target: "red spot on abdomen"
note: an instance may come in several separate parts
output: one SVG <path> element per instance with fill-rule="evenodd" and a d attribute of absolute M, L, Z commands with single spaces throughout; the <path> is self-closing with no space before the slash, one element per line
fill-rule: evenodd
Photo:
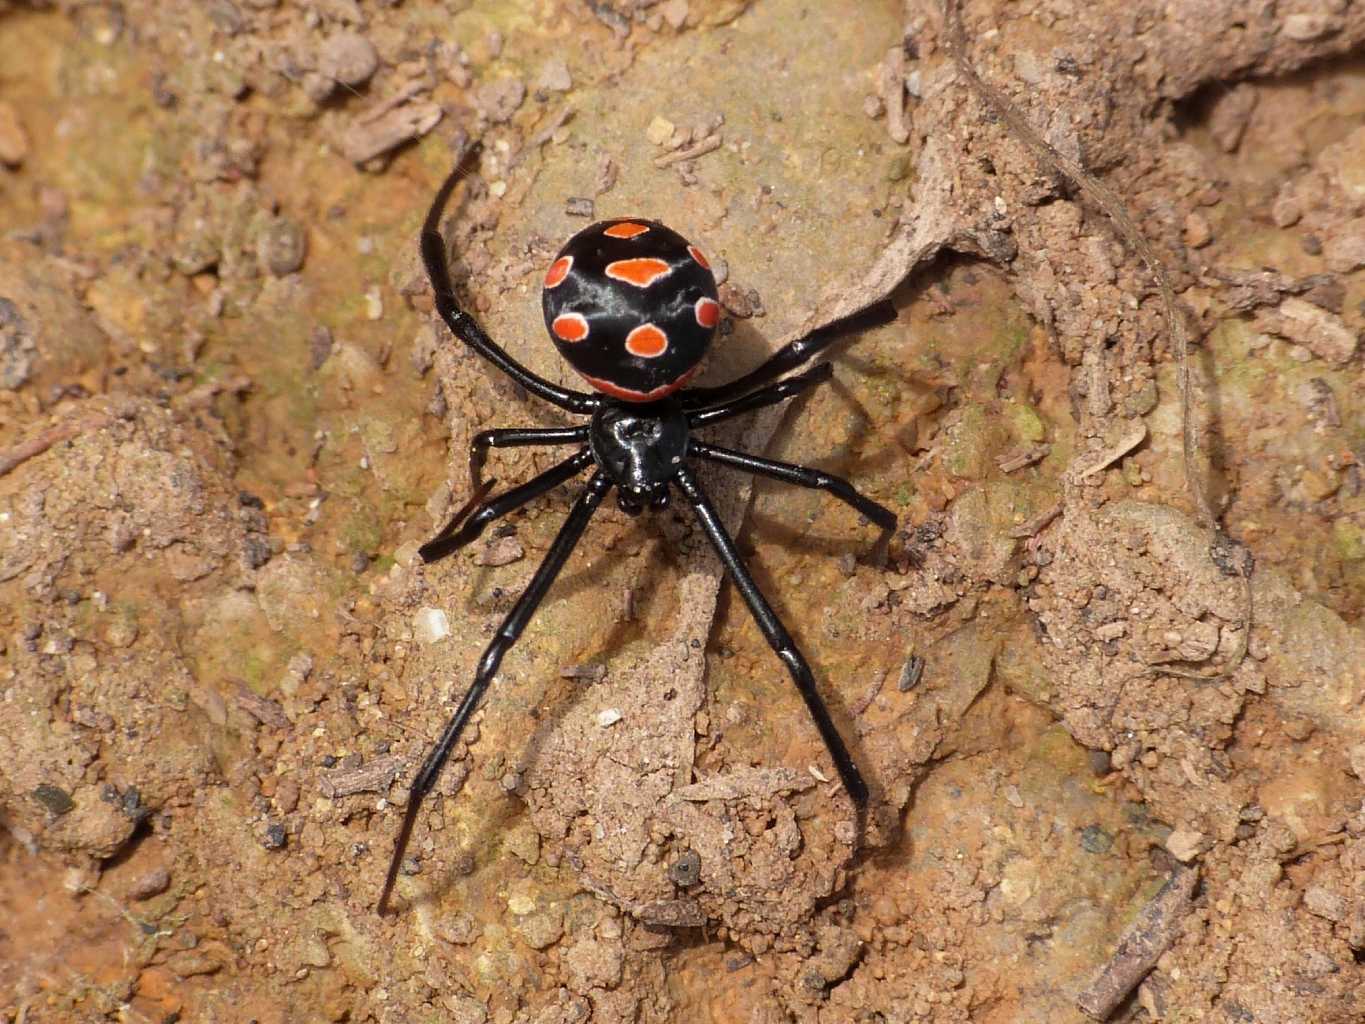
<path fill-rule="evenodd" d="M 653 324 L 647 323 L 634 328 L 628 335 L 625 342 L 626 350 L 637 357 L 654 358 L 664 354 L 668 347 L 668 339 L 665 332 Z"/>
<path fill-rule="evenodd" d="M 608 237 L 627 240 L 635 238 L 649 231 L 649 226 L 633 222 L 622 222 L 610 226 L 604 230 L 603 234 Z"/>
<path fill-rule="evenodd" d="M 643 288 L 648 286 L 669 273 L 670 265 L 663 260 L 655 258 L 634 258 L 615 261 L 606 265 L 605 272 L 609 278 Z"/>
<path fill-rule="evenodd" d="M 711 269 L 709 262 L 698 248 L 692 245 L 688 245 L 688 250 L 693 259 L 703 268 L 709 270 Z"/>
<path fill-rule="evenodd" d="M 720 315 L 720 306 L 715 300 L 703 297 L 695 303 L 695 316 L 697 321 L 702 327 L 710 329 L 715 327 L 719 321 Z"/>
<path fill-rule="evenodd" d="M 580 313 L 565 313 L 556 317 L 552 324 L 552 330 L 557 337 L 566 342 L 578 342 L 583 340 L 588 336 L 589 327 L 585 317 Z"/>
<path fill-rule="evenodd" d="M 559 285 L 567 276 L 572 265 L 573 256 L 561 256 L 552 263 L 547 272 L 544 282 L 544 287 L 553 288 Z"/>

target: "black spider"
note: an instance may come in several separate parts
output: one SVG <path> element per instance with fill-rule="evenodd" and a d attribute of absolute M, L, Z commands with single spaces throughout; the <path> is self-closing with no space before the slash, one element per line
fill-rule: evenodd
<path fill-rule="evenodd" d="M 788 343 L 757 368 L 727 385 L 683 389 L 704 357 L 719 319 L 715 281 L 702 253 L 664 225 L 641 219 L 610 220 L 586 228 L 568 242 L 547 272 L 543 302 L 546 322 L 558 350 L 599 392 L 585 393 L 560 387 L 530 372 L 493 341 L 456 302 L 438 220 L 462 172 L 463 159 L 438 191 L 421 230 L 421 254 L 433 287 L 435 306 L 456 336 L 534 395 L 572 413 L 592 416 L 580 427 L 495 429 L 474 436 L 469 454 L 474 496 L 419 553 L 428 564 L 474 541 L 488 524 L 595 465 L 595 471 L 529 584 L 502 623 L 479 662 L 473 682 L 415 778 L 378 907 L 384 915 L 420 808 L 506 653 L 522 633 L 607 493 L 616 486 L 619 506 L 630 515 L 667 506 L 671 484 L 681 492 L 735 582 L 761 630 L 790 673 L 834 761 L 843 785 L 861 813 L 867 802 L 868 788 L 829 716 L 807 661 L 761 592 L 687 462 L 694 457 L 797 485 L 827 491 L 882 528 L 884 542 L 897 525 L 895 513 L 859 493 L 846 481 L 823 472 L 705 443 L 692 436 L 695 430 L 792 397 L 831 378 L 832 366 L 824 362 L 796 376 L 774 380 L 809 360 L 840 335 L 887 321 L 895 313 L 883 304 Z M 528 482 L 488 499 L 494 481 L 482 482 L 481 471 L 489 447 L 580 444 L 578 452 Z"/>

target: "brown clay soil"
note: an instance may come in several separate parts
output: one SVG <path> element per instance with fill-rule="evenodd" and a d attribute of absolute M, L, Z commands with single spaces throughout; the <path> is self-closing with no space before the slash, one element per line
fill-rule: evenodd
<path fill-rule="evenodd" d="M 1365 1022 L 1365 357 L 1365 9 L 1350 0 L 966 0 L 963 69 L 937 0 L 240 0 L 0 3 L 0 984 L 4 1022 L 738 1022 L 748 1024 L 1148 1021 L 1283 1024 Z M 470 139 L 483 150 L 445 220 L 459 292 L 494 337 L 539 374 L 575 386 L 542 333 L 539 281 L 560 243 L 594 216 L 663 219 L 712 256 L 727 314 L 702 383 L 731 378 L 805 330 L 885 298 L 897 319 L 834 345 L 832 384 L 714 430 L 715 440 L 843 475 L 901 517 L 885 561 L 872 529 L 830 496 L 709 469 L 702 474 L 761 584 L 802 646 L 875 794 L 861 827 L 802 705 L 684 506 L 634 519 L 607 505 L 501 673 L 419 820 L 392 918 L 374 910 L 413 772 L 466 686 L 487 639 L 545 553 L 577 492 L 562 485 L 450 559 L 424 567 L 415 551 L 468 496 L 468 440 L 491 426 L 569 423 L 459 346 L 435 315 L 415 236 L 435 188 Z M 1122 227 L 1126 216 L 1165 270 L 1190 344 L 1187 385 L 1157 279 Z M 562 457 L 561 449 L 494 452 L 491 472 L 518 483 Z M 1091 174 L 1118 199 L 1096 199 L 1067 168 Z"/>

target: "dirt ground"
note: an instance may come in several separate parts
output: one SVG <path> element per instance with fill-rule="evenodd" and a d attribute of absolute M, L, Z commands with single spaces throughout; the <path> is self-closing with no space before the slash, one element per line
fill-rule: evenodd
<path fill-rule="evenodd" d="M 0 921 L 0 1021 L 58 1021 L 875 1024 L 1131 1021 L 1324 1024 L 1365 1021 L 1365 135 L 1365 10 L 1347 0 L 966 0 L 962 59 L 939 0 L 239 0 L 0 3 Z M 703 477 L 766 593 L 798 639 L 874 793 L 862 828 L 799 699 L 684 507 L 632 520 L 608 502 L 502 672 L 420 817 L 391 918 L 374 911 L 412 775 L 578 492 L 563 485 L 453 558 L 424 567 L 415 551 L 468 496 L 467 442 L 490 426 L 569 424 L 459 346 L 434 314 L 416 232 L 437 185 L 470 139 L 483 150 L 445 220 L 459 292 L 495 339 L 549 380 L 580 387 L 542 333 L 539 281 L 561 243 L 590 220 L 632 214 L 666 221 L 711 256 L 727 315 L 701 383 L 730 379 L 803 331 L 885 298 L 898 317 L 832 347 L 833 382 L 794 402 L 716 428 L 707 438 L 841 474 L 901 517 L 887 561 L 874 557 L 874 530 L 828 496 L 707 469 Z M 519 483 L 565 454 L 525 448 L 492 454 L 490 473 Z M 1165 271 L 1190 348 L 1185 362 L 1157 278 L 1124 231 L 1127 217 Z"/>

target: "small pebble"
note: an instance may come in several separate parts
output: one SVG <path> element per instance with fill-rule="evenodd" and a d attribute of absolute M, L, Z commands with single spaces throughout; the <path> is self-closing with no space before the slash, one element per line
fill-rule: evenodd
<path fill-rule="evenodd" d="M 566 679 L 583 680 L 589 682 L 600 682 L 606 677 L 606 666 L 599 664 L 581 664 L 567 666 L 561 670 L 560 677 Z"/>
<path fill-rule="evenodd" d="M 476 103 L 483 114 L 491 123 L 504 123 L 510 120 L 523 103 L 527 91 L 524 82 L 520 78 L 508 77 L 489 82 L 478 89 L 476 95 Z"/>
<path fill-rule="evenodd" d="M 271 850 L 277 850 L 285 847 L 287 840 L 286 833 L 283 824 L 275 823 L 268 826 L 261 841 L 265 848 Z"/>
<path fill-rule="evenodd" d="M 1178 860 L 1185 863 L 1190 862 L 1211 847 L 1211 841 L 1202 833 L 1195 830 L 1183 828 L 1177 828 L 1167 837 L 1165 845 L 1168 852 Z"/>
<path fill-rule="evenodd" d="M 1082 830 L 1080 840 L 1082 848 L 1093 854 L 1100 854 L 1107 853 L 1113 845 L 1113 836 L 1098 825 L 1090 825 Z"/>
<path fill-rule="evenodd" d="M 451 631 L 448 618 L 443 610 L 431 607 L 424 607 L 417 612 L 414 621 L 414 629 L 419 639 L 426 643 L 435 643 L 450 635 Z"/>
<path fill-rule="evenodd" d="M 1192 211 L 1185 219 L 1183 232 L 1185 244 L 1191 248 L 1200 248 L 1208 244 L 1212 239 L 1212 230 L 1207 218 L 1197 211 Z"/>
<path fill-rule="evenodd" d="M 1343 921 L 1347 912 L 1347 903 L 1340 894 L 1320 885 L 1313 885 L 1305 890 L 1303 898 L 1304 908 L 1314 915 L 1333 922 Z"/>
<path fill-rule="evenodd" d="M 379 56 L 372 42 L 363 36 L 353 32 L 340 32 L 325 40 L 319 53 L 318 70 L 321 75 L 347 86 L 354 87 L 365 83 L 378 69 Z"/>
<path fill-rule="evenodd" d="M 384 312 L 384 307 L 379 285 L 372 285 L 366 292 L 364 296 L 366 318 L 371 321 L 377 321 L 383 318 Z"/>
<path fill-rule="evenodd" d="M 170 874 L 166 867 L 160 866 L 147 872 L 134 880 L 128 890 L 128 898 L 137 901 L 145 900 L 165 892 L 170 884 Z"/>
<path fill-rule="evenodd" d="M 479 932 L 474 920 L 469 914 L 461 912 L 439 921 L 435 929 L 437 936 L 447 942 L 457 945 L 467 945 L 474 941 Z"/>
<path fill-rule="evenodd" d="M 64 789 L 48 784 L 40 784 L 32 792 L 32 797 L 45 807 L 52 816 L 61 816 L 74 809 L 75 804 L 71 797 Z"/>
<path fill-rule="evenodd" d="M 564 920 L 562 911 L 554 910 L 541 910 L 526 915 L 517 923 L 517 928 L 529 946 L 537 950 L 545 949 L 554 944 L 562 936 Z"/>
<path fill-rule="evenodd" d="M 917 655 L 912 655 L 906 662 L 899 677 L 897 687 L 898 691 L 903 693 L 908 692 L 916 687 L 920 681 L 925 665 L 924 659 Z"/>
<path fill-rule="evenodd" d="M 585 197 L 569 197 L 565 203 L 565 215 L 574 217 L 593 218 L 595 213 L 595 203 L 593 199 Z"/>
<path fill-rule="evenodd" d="M 1281 25 L 1281 31 L 1287 38 L 1299 42 L 1311 42 L 1341 29 L 1341 20 L 1335 16 L 1325 13 L 1303 13 L 1287 15 Z"/>
<path fill-rule="evenodd" d="M 542 66 L 534 85 L 534 89 L 552 92 L 568 92 L 572 87 L 572 78 L 566 62 L 561 58 L 552 58 Z"/>
<path fill-rule="evenodd" d="M 656 114 L 646 129 L 646 138 L 654 145 L 661 146 L 668 142 L 673 136 L 676 126 L 670 121 Z"/>
<path fill-rule="evenodd" d="M 1303 717 L 1296 717 L 1286 720 L 1282 725 L 1282 729 L 1286 736 L 1295 741 L 1304 741 L 1311 737 L 1315 729 L 1314 723 L 1310 719 Z"/>
<path fill-rule="evenodd" d="M 508 537 L 492 538 L 482 549 L 476 559 L 476 564 L 488 567 L 499 567 L 511 564 L 523 558 L 525 553 L 524 549 L 520 542 L 514 537 Z"/>
<path fill-rule="evenodd" d="M 660 10 L 664 20 L 674 31 L 680 31 L 685 27 L 690 11 L 689 0 L 668 0 L 662 6 Z"/>
<path fill-rule="evenodd" d="M 614 708 L 608 708 L 598 713 L 597 718 L 597 724 L 601 727 L 605 728 L 610 726 L 621 720 L 622 716 L 622 712 L 618 709 Z"/>
<path fill-rule="evenodd" d="M 696 884 L 700 877 L 701 859 L 696 851 L 689 849 L 682 854 L 668 869 L 670 880 L 679 887 L 686 887 Z"/>
<path fill-rule="evenodd" d="M 307 236 L 302 227 L 293 221 L 278 216 L 272 220 L 257 238 L 257 261 L 262 269 L 277 277 L 296 272 L 302 267 L 307 252 Z"/>
<path fill-rule="evenodd" d="M 0 161 L 11 167 L 16 167 L 23 163 L 30 151 L 29 139 L 14 107 L 8 102 L 0 101 Z"/>

